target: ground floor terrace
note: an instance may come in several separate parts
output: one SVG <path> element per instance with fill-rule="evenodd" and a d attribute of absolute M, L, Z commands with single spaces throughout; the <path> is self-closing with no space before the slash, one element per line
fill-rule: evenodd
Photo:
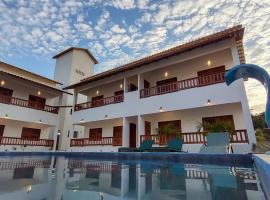
<path fill-rule="evenodd" d="M 103 152 L 118 151 L 118 147 L 139 147 L 141 142 L 148 139 L 154 140 L 154 146 L 162 146 L 166 145 L 169 138 L 175 136 L 180 135 L 184 141 L 183 150 L 188 152 L 195 153 L 199 152 L 200 148 L 206 141 L 203 130 L 198 132 L 198 125 L 203 122 L 212 121 L 224 121 L 228 123 L 232 126 L 233 130 L 231 134 L 231 142 L 234 149 L 234 152 L 239 153 L 249 152 L 255 140 L 254 130 L 249 116 L 244 112 L 240 103 L 230 103 L 232 104 L 220 105 L 209 105 L 204 107 L 181 110 L 166 112 L 165 108 L 160 108 L 159 112 L 155 113 L 111 119 L 106 119 L 99 121 L 86 122 L 82 121 L 79 125 L 84 127 L 84 132 L 81 134 L 75 134 L 70 142 L 70 151 L 90 151 Z M 163 134 L 161 130 L 169 124 L 173 124 L 176 129 L 173 134 Z"/>
<path fill-rule="evenodd" d="M 44 123 L 42 121 L 38 121 L 35 123 L 31 122 L 21 121 L 10 119 L 8 117 L 4 118 L 0 118 L 0 151 L 46 151 L 54 149 L 54 145 L 56 145 L 55 131 L 55 127 Z"/>

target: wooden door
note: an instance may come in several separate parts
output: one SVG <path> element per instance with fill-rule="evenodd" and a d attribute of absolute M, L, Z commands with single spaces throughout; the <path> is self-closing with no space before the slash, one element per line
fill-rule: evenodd
<path fill-rule="evenodd" d="M 157 86 L 166 85 L 168 84 L 177 82 L 177 77 L 174 77 L 172 78 L 159 81 L 156 82 Z"/>
<path fill-rule="evenodd" d="M 150 82 L 149 82 L 145 80 L 144 81 L 144 89 L 150 88 Z"/>
<path fill-rule="evenodd" d="M 125 91 L 122 90 L 114 92 L 114 97 L 115 95 L 114 100 L 115 101 L 113 102 L 118 103 L 123 101 L 123 96 L 124 92 Z"/>
<path fill-rule="evenodd" d="M 94 141 L 101 140 L 102 140 L 102 128 L 92 128 L 94 129 L 90 129 L 89 132 L 89 139 L 92 140 L 96 140 Z"/>
<path fill-rule="evenodd" d="M 59 147 L 60 135 L 57 135 L 56 148 L 56 150 L 59 150 Z"/>
<path fill-rule="evenodd" d="M 199 85 L 207 85 L 212 84 L 217 82 L 221 82 L 223 79 L 223 77 L 221 76 L 213 76 L 213 74 L 218 74 L 225 73 L 225 66 L 218 66 L 220 67 L 216 67 L 205 70 L 199 71 L 197 73 L 199 80 Z"/>
<path fill-rule="evenodd" d="M 151 122 L 145 121 L 145 135 L 151 135 Z"/>
<path fill-rule="evenodd" d="M 0 125 L 0 137 L 2 137 L 4 132 L 5 126 L 6 125 Z"/>
<path fill-rule="evenodd" d="M 23 139 L 35 140 L 39 140 L 40 138 L 41 129 L 28 128 L 24 127 L 23 126 L 21 137 Z"/>
<path fill-rule="evenodd" d="M 159 94 L 172 92 L 177 90 L 177 77 L 174 77 L 172 78 L 159 81 L 156 82 L 156 85 L 160 87 L 157 87 L 157 89 L 156 93 Z"/>
<path fill-rule="evenodd" d="M 129 141 L 130 139 L 129 144 L 129 146 L 133 148 L 136 148 L 136 142 L 137 144 L 136 139 L 136 124 L 132 123 L 130 123 L 130 136 Z"/>
<path fill-rule="evenodd" d="M 129 92 L 136 91 L 137 91 L 138 87 L 136 85 L 132 84 L 130 84 L 128 90 Z"/>
<path fill-rule="evenodd" d="M 29 106 L 39 109 L 43 109 L 45 108 L 46 100 L 45 98 L 38 97 L 33 95 L 29 95 Z"/>
<path fill-rule="evenodd" d="M 114 127 L 113 128 L 113 143 L 114 147 L 116 145 L 122 145 L 122 137 L 123 127 L 121 126 L 116 126 Z"/>
<path fill-rule="evenodd" d="M 5 103 L 9 103 L 11 102 L 11 98 L 13 93 L 13 90 L 1 87 L 0 88 L 0 102 Z"/>
<path fill-rule="evenodd" d="M 92 97 L 91 107 L 96 107 L 104 105 L 104 99 L 103 101 L 104 97 L 105 96 L 101 95 L 99 96 Z"/>
<path fill-rule="evenodd" d="M 222 116 L 208 117 L 202 118 L 202 122 L 205 123 L 211 123 L 209 124 L 213 123 L 224 122 L 228 124 L 230 126 L 231 126 L 232 129 L 235 130 L 234 119 L 233 120 L 233 115 L 224 115 L 226 116 Z M 205 131 L 207 131 L 206 129 Z"/>

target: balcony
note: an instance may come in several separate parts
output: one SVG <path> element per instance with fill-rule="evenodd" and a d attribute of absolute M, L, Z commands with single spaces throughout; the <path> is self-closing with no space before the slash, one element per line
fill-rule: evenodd
<path fill-rule="evenodd" d="M 56 114 L 58 114 L 59 108 L 60 107 L 46 105 L 44 104 L 39 104 L 39 103 L 14 97 L 7 96 L 1 95 L 0 96 L 0 103 L 8 104 L 17 106 L 29 108 L 37 110 L 40 110 Z"/>
<path fill-rule="evenodd" d="M 182 90 L 198 87 L 200 87 L 214 84 L 221 83 L 225 81 L 224 72 L 220 73 L 216 73 L 209 75 L 197 77 L 192 78 L 183 80 L 176 82 L 158 86 L 147 88 L 140 90 L 140 98 L 144 98 L 152 96 L 160 95 L 175 92 Z"/>
<path fill-rule="evenodd" d="M 99 137 L 97 138 L 87 138 L 71 139 L 70 146 L 71 147 L 75 147 L 92 146 L 102 146 L 107 145 L 118 146 L 122 146 L 122 138 L 120 137 Z"/>
<path fill-rule="evenodd" d="M 38 146 L 51 147 L 52 149 L 54 142 L 54 140 L 42 139 L 27 139 L 12 137 L 0 137 L 0 145 L 14 145 L 31 146 Z"/>
<path fill-rule="evenodd" d="M 190 133 L 182 133 L 181 136 L 184 142 L 184 144 L 203 144 L 208 141 L 207 140 L 205 136 L 202 132 L 198 133 L 199 132 L 192 132 Z M 154 144 L 161 145 L 166 145 L 169 139 L 179 137 L 176 135 L 164 135 L 156 134 L 154 135 L 141 135 L 140 138 L 140 142 L 142 142 L 145 140 L 153 140 L 154 142 Z M 249 143 L 247 132 L 245 129 L 241 129 L 243 130 L 235 130 L 230 136 L 230 142 L 233 143 Z"/>
<path fill-rule="evenodd" d="M 91 101 L 84 103 L 76 104 L 74 110 L 76 111 L 92 108 L 103 106 L 111 104 L 114 104 L 123 102 L 124 98 L 123 94 L 119 94 L 121 95 L 117 95 L 100 99 L 98 100 Z"/>

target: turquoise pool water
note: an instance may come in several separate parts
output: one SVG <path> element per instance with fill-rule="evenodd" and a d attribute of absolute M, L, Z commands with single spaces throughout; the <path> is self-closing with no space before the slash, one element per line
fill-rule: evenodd
<path fill-rule="evenodd" d="M 187 199 L 221 200 L 225 199 L 236 200 L 253 200 L 265 199 L 256 172 L 252 166 L 226 165 L 186 164 L 180 162 L 162 161 L 158 160 L 154 161 L 131 160 L 127 161 L 123 160 L 107 160 L 84 158 L 68 158 L 59 156 L 55 157 L 51 156 L 11 157 L 4 156 L 0 158 L 0 200 L 96 200 L 108 200 L 121 199 L 131 200 L 136 199 L 140 200 Z"/>

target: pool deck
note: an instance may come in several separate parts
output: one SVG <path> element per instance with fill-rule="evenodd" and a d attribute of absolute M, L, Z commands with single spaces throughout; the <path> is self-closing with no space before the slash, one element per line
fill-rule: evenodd
<path fill-rule="evenodd" d="M 267 199 L 270 199 L 270 164 L 270 155 L 264 154 L 254 154 L 253 157 L 255 164 L 256 167 L 258 172 L 259 178 L 260 176 L 261 183 L 265 189 L 265 194 L 267 197 Z"/>

